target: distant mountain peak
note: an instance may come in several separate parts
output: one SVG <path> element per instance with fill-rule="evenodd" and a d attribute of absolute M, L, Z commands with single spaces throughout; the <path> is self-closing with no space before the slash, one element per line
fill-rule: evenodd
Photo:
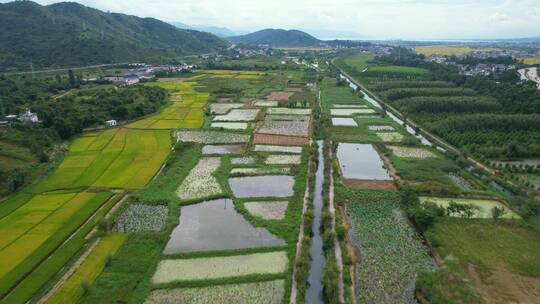
<path fill-rule="evenodd" d="M 289 30 L 268 28 L 244 35 L 239 36 L 227 37 L 228 40 L 235 43 L 256 44 L 261 44 L 273 46 L 290 47 L 316 46 L 321 44 L 322 41 L 305 32 L 294 29 Z"/>

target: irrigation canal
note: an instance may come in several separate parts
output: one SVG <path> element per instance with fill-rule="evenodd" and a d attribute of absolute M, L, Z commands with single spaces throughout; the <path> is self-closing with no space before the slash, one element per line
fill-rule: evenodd
<path fill-rule="evenodd" d="M 321 217 L 323 206 L 323 198 L 322 196 L 324 180 L 324 156 L 323 151 L 324 141 L 321 140 L 317 142 L 318 144 L 318 162 L 315 180 L 315 186 L 313 200 L 313 211 L 314 217 L 312 227 L 313 235 L 310 249 L 311 265 L 308 278 L 309 286 L 306 295 L 306 303 L 313 304 L 324 303 L 323 296 L 323 288 L 322 277 L 325 261 L 322 238 L 320 229 L 321 225 Z"/>

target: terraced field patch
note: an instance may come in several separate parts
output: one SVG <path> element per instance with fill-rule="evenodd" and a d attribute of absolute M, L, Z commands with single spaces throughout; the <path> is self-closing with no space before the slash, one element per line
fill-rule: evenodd
<path fill-rule="evenodd" d="M 182 130 L 176 132 L 176 136 L 177 140 L 185 142 L 191 142 L 207 144 L 225 144 L 244 143 L 248 142 L 250 138 L 250 134 L 232 133 L 216 131 L 196 130 Z"/>
<path fill-rule="evenodd" d="M 348 108 L 350 109 L 331 109 L 331 114 L 332 116 L 336 116 L 349 117 L 355 114 L 372 114 L 376 113 L 376 111 L 372 109 L 352 109 Z"/>
<path fill-rule="evenodd" d="M 240 122 L 213 122 L 211 125 L 212 128 L 221 128 L 229 130 L 244 130 L 248 128 L 248 123 Z"/>
<path fill-rule="evenodd" d="M 235 211 L 232 201 L 228 199 L 220 199 L 182 207 L 179 224 L 173 231 L 163 253 L 168 254 L 198 251 L 235 249 L 280 246 L 285 245 L 285 242 L 269 232 L 264 228 L 255 228 L 241 215 Z"/>
<path fill-rule="evenodd" d="M 168 207 L 164 205 L 147 205 L 133 204 L 128 207 L 120 216 L 117 220 L 113 228 L 114 231 L 121 232 L 134 232 L 149 231 L 158 232 L 164 227 L 168 212 Z"/>
<path fill-rule="evenodd" d="M 271 115 L 311 115 L 311 109 L 305 108 L 269 108 L 268 110 L 267 108 L 267 113 Z"/>
<path fill-rule="evenodd" d="M 473 218 L 492 218 L 492 209 L 495 207 L 500 208 L 504 208 L 504 213 L 501 218 L 513 219 L 517 219 L 521 218 L 520 216 L 500 202 L 495 200 L 476 199 L 460 198 L 427 197 L 420 197 L 420 200 L 422 203 L 427 202 L 432 202 L 446 209 L 450 204 L 452 202 L 463 205 L 471 205 L 475 206 Z M 459 217 L 459 214 L 449 214 L 452 216 Z"/>
<path fill-rule="evenodd" d="M 240 154 L 244 151 L 244 146 L 242 145 L 207 145 L 203 147 L 202 152 L 203 155 L 211 155 L 215 154 L 219 155 L 230 154 Z"/>
<path fill-rule="evenodd" d="M 152 279 L 153 283 L 160 284 L 174 282 L 183 282 L 187 281 L 237 277 L 256 274 L 277 274 L 285 272 L 288 266 L 288 260 L 286 252 L 282 251 L 260 253 L 241 255 L 216 257 L 212 257 L 185 259 L 174 259 L 164 260 L 159 263 Z"/>
<path fill-rule="evenodd" d="M 219 157 L 208 157 L 206 158 L 201 158 L 198 163 L 189 173 L 177 190 L 177 194 L 180 199 L 185 200 L 202 199 L 202 198 L 214 196 L 223 193 L 220 185 L 217 179 L 212 175 L 220 166 L 221 162 Z"/>
<path fill-rule="evenodd" d="M 357 127 L 358 125 L 354 119 L 350 118 L 332 118 L 332 125 L 335 126 L 346 126 Z"/>
<path fill-rule="evenodd" d="M 277 280 L 275 281 L 268 281 L 252 283 L 221 285 L 207 287 L 191 288 L 182 288 L 154 290 L 144 303 L 147 304 L 180 303 L 201 304 L 216 303 L 220 302 L 225 303 L 240 303 L 263 304 L 278 304 L 282 302 L 285 291 L 285 280 Z"/>
<path fill-rule="evenodd" d="M 400 142 L 403 140 L 404 136 L 401 134 L 397 132 L 377 132 L 376 135 L 384 142 Z"/>
<path fill-rule="evenodd" d="M 301 162 L 301 156 L 299 155 L 269 155 L 265 161 L 266 164 L 273 165 L 298 164 L 302 163 Z"/>
<path fill-rule="evenodd" d="M 269 119 L 266 119 L 262 127 L 258 131 L 258 133 L 265 134 L 284 135 L 293 136 L 297 136 L 308 137 L 309 133 L 310 120 L 286 121 L 281 121 Z"/>
<path fill-rule="evenodd" d="M 264 219 L 271 220 L 280 220 L 284 218 L 288 207 L 288 201 L 258 201 L 256 202 L 248 202 L 244 203 L 244 206 L 252 215 L 260 217 Z"/>
<path fill-rule="evenodd" d="M 234 109 L 224 115 L 218 115 L 214 117 L 213 121 L 216 122 L 247 122 L 254 121 L 259 113 L 260 109 Z"/>
<path fill-rule="evenodd" d="M 245 105 L 242 103 L 212 103 L 210 106 L 210 111 L 212 114 L 216 114 L 220 115 L 227 114 L 230 110 L 235 109 L 241 108 Z"/>
<path fill-rule="evenodd" d="M 256 145 L 254 149 L 254 151 L 259 152 L 268 152 L 285 153 L 289 153 L 298 154 L 302 152 L 302 147 L 298 146 L 289 146 L 269 145 Z"/>
<path fill-rule="evenodd" d="M 430 158 L 437 157 L 434 153 L 424 148 L 409 147 L 401 146 L 387 146 L 397 157 L 404 158 L 419 158 L 417 159 Z"/>

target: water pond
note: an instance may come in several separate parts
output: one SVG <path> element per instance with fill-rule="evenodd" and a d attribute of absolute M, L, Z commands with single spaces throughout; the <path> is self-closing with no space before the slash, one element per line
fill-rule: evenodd
<path fill-rule="evenodd" d="M 233 249 L 278 246 L 285 245 L 285 241 L 270 233 L 264 228 L 255 228 L 240 214 L 236 212 L 232 200 L 228 199 L 219 199 L 182 207 L 179 224 L 172 232 L 169 240 L 164 251 L 165 254 L 170 254 L 186 252 Z"/>
<path fill-rule="evenodd" d="M 388 172 L 384 167 L 384 164 L 376 150 L 375 150 L 371 144 L 338 143 L 337 155 L 341 171 L 342 176 L 347 179 L 374 180 L 390 180 L 392 179 Z"/>
<path fill-rule="evenodd" d="M 229 179 L 229 184 L 235 197 L 239 198 L 256 197 L 285 197 L 292 196 L 294 192 L 293 190 L 294 180 L 293 176 L 283 175 L 271 175 L 267 176 L 234 177 Z"/>

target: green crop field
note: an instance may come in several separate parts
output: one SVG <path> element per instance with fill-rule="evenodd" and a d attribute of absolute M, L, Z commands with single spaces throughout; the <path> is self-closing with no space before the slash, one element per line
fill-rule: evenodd
<path fill-rule="evenodd" d="M 101 239 L 94 249 L 90 253 L 90 254 L 81 265 L 56 292 L 47 302 L 52 304 L 57 303 L 76 303 L 85 292 L 82 286 L 83 282 L 90 284 L 97 278 L 106 265 L 108 256 L 113 256 L 122 245 L 127 238 L 127 234 L 112 234 Z"/>

